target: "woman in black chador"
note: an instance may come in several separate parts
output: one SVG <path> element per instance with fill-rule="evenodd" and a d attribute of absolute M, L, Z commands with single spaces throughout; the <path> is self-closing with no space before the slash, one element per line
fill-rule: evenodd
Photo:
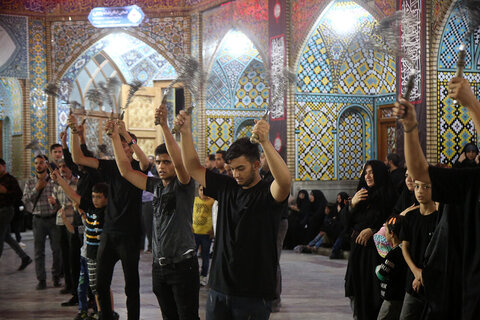
<path fill-rule="evenodd" d="M 457 160 L 454 164 L 453 167 L 458 168 L 465 168 L 478 167 L 479 165 L 477 155 L 478 157 L 479 151 L 477 147 L 474 143 L 467 143 L 464 147 L 462 151 L 462 152 Z"/>
<path fill-rule="evenodd" d="M 381 263 L 381 259 L 376 250 L 373 240 L 373 236 L 380 228 L 390 214 L 393 200 L 387 168 L 383 162 L 376 160 L 370 160 L 365 164 L 356 193 L 353 198 L 347 216 L 347 223 L 352 230 L 351 238 L 351 249 L 346 274 L 345 295 L 351 299 L 351 303 L 355 319 L 366 320 L 376 319 L 382 302 L 380 294 L 380 284 L 375 274 L 375 266 Z"/>

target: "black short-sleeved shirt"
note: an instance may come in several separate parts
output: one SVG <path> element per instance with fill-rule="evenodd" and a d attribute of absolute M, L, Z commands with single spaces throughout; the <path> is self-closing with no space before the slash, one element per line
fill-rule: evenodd
<path fill-rule="evenodd" d="M 195 183 L 192 178 L 188 184 L 181 184 L 177 177 L 164 187 L 161 179 L 154 177 L 148 177 L 147 181 L 146 190 L 154 194 L 153 204 L 154 210 L 152 234 L 153 246 L 153 254 L 154 258 L 161 258 L 163 257 L 171 259 L 180 257 L 189 250 L 194 250 L 196 246 L 192 228 L 192 221 L 193 207 L 195 192 Z"/>
<path fill-rule="evenodd" d="M 411 211 L 405 215 L 405 219 L 401 229 L 400 238 L 403 241 L 409 241 L 409 246 L 408 250 L 414 263 L 418 268 L 423 269 L 425 265 L 425 252 L 435 230 L 438 220 L 438 212 L 436 211 L 428 215 L 422 215 L 419 209 Z M 410 269 L 407 271 L 406 284 L 406 291 L 411 294 L 416 295 L 412 287 L 412 283 L 414 279 L 414 276 Z"/>
<path fill-rule="evenodd" d="M 101 174 L 109 186 L 107 213 L 105 216 L 104 233 L 126 234 L 135 236 L 140 234 L 141 210 L 142 204 L 141 200 L 142 190 L 136 187 L 122 177 L 114 160 L 99 160 L 99 165 L 98 170 Z M 133 169 L 140 171 L 139 162 L 134 159 L 131 163 Z"/>
<path fill-rule="evenodd" d="M 443 241 L 430 248 L 430 257 L 434 264 L 429 266 L 437 272 L 437 277 L 432 278 L 428 283 L 424 283 L 432 288 L 431 303 L 435 306 L 436 319 L 477 319 L 480 312 L 480 286 L 475 284 L 480 283 L 480 226 L 480 168 L 463 168 L 457 169 L 439 168 L 430 166 L 428 171 L 432 184 L 432 200 L 443 203 L 442 223 L 435 233 L 438 239 Z M 439 259 L 443 259 L 443 265 L 437 267 Z M 447 299 L 440 300 L 445 294 Z M 442 295 L 435 294 L 443 291 Z"/>
<path fill-rule="evenodd" d="M 219 292 L 234 296 L 263 298 L 269 300 L 275 298 L 276 276 L 276 270 L 278 262 L 276 243 L 280 216 L 287 199 L 280 203 L 276 202 L 270 191 L 270 185 L 262 180 L 254 186 L 248 189 L 241 188 L 233 178 L 206 170 L 206 195 L 218 200 L 218 212 L 214 253 L 209 281 L 210 287 Z"/>

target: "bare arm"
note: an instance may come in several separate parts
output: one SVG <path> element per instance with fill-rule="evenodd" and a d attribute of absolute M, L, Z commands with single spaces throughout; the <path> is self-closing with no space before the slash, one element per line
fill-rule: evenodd
<path fill-rule="evenodd" d="M 459 101 L 461 105 L 467 108 L 469 116 L 472 118 L 476 131 L 480 133 L 480 103 L 477 99 L 472 90 L 468 80 L 461 77 L 455 77 L 450 80 L 448 90 L 449 88 L 449 96 L 453 99 L 455 99 Z"/>
<path fill-rule="evenodd" d="M 190 181 L 190 176 L 185 168 L 184 164 L 183 164 L 181 151 L 167 124 L 167 110 L 165 104 L 163 104 L 157 109 L 155 114 L 155 118 L 159 120 L 163 134 L 164 134 L 165 142 L 168 153 L 171 158 L 173 162 L 178 180 L 183 184 L 188 184 Z"/>
<path fill-rule="evenodd" d="M 118 132 L 118 127 L 113 121 L 109 121 L 107 125 L 106 129 L 111 126 L 113 128 L 111 136 L 114 153 L 116 162 L 121 175 L 127 180 L 138 188 L 145 190 L 148 176 L 141 172 L 133 169 L 129 160 L 126 155 L 121 142 L 120 136 Z"/>
<path fill-rule="evenodd" d="M 143 151 L 138 145 L 138 144 L 135 143 L 131 145 L 131 146 L 140 163 L 140 168 L 143 172 L 144 171 L 148 170 L 149 166 L 149 162 L 148 158 Z M 127 141 L 127 143 L 130 143 L 133 139 L 130 135 L 126 129 L 124 121 L 118 119 L 119 134 L 124 137 L 125 141 Z"/>
<path fill-rule="evenodd" d="M 69 232 L 73 234 L 75 231 L 75 230 L 73 226 L 66 217 L 65 212 L 63 206 L 59 211 L 61 215 L 61 217 L 66 228 Z"/>
<path fill-rule="evenodd" d="M 81 198 L 81 197 L 63 178 L 60 174 L 57 168 L 50 175 L 53 181 L 55 181 L 64 191 L 67 196 L 75 203 L 80 204 Z"/>
<path fill-rule="evenodd" d="M 205 176 L 206 170 L 201 164 L 194 146 L 191 129 L 191 116 L 187 114 L 182 110 L 179 114 L 175 120 L 175 124 L 180 128 L 181 140 L 181 152 L 184 165 L 188 173 L 198 182 L 206 188 L 206 180 Z"/>
<path fill-rule="evenodd" d="M 79 134 L 77 133 L 73 133 L 72 131 L 72 157 L 74 162 L 78 165 L 82 165 L 90 167 L 96 169 L 98 169 L 99 165 L 99 163 L 98 159 L 91 157 L 86 157 L 81 150 L 80 145 L 79 138 Z M 76 119 L 74 115 L 70 115 L 69 118 L 69 127 L 71 123 L 72 124 L 76 126 Z"/>
<path fill-rule="evenodd" d="M 274 179 L 270 187 L 271 193 L 274 199 L 279 202 L 284 201 L 290 193 L 291 180 L 291 176 L 287 166 L 282 158 L 274 148 L 268 138 L 270 126 L 265 120 L 258 120 L 251 132 L 258 135 L 260 143 L 262 147 L 269 167 Z"/>
<path fill-rule="evenodd" d="M 422 277 L 422 269 L 418 268 L 413 261 L 410 254 L 409 250 L 410 242 L 406 241 L 402 241 L 402 253 L 406 263 L 414 275 L 416 280 L 417 279 L 421 279 Z"/>
<path fill-rule="evenodd" d="M 400 117 L 405 117 L 399 121 L 403 124 L 404 132 L 404 148 L 406 165 L 410 174 L 415 180 L 419 180 L 430 184 L 430 178 L 428 170 L 428 164 L 420 144 L 418 132 L 418 123 L 416 117 L 416 112 L 412 104 L 400 97 L 398 102 L 395 103 L 394 114 Z"/>

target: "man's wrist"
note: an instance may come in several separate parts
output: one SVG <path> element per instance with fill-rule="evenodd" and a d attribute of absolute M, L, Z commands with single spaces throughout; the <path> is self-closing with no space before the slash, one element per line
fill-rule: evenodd
<path fill-rule="evenodd" d="M 418 122 L 416 121 L 412 124 L 407 124 L 409 125 L 405 124 L 403 125 L 404 133 L 409 133 L 411 132 L 418 127 Z"/>

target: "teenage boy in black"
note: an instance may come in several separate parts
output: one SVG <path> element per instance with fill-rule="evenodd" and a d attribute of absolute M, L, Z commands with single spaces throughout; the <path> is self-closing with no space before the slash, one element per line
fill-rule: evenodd
<path fill-rule="evenodd" d="M 271 301 L 275 298 L 276 276 L 278 257 L 276 242 L 280 217 L 290 192 L 291 177 L 288 168 L 269 140 L 269 124 L 263 120 L 258 121 L 252 130 L 258 137 L 274 179 L 272 183 L 268 184 L 262 180 L 259 173 L 260 159 L 258 145 L 252 143 L 246 138 L 239 139 L 232 144 L 226 153 L 226 160 L 233 170 L 233 178 L 206 170 L 201 164 L 194 147 L 191 130 L 191 117 L 181 110 L 174 123 L 180 127 L 183 160 L 187 170 L 192 177 L 205 187 L 205 194 L 217 200 L 219 204 L 215 246 L 209 282 L 210 288 L 207 304 L 206 319 L 268 319 L 271 311 Z"/>
<path fill-rule="evenodd" d="M 125 281 L 125 290 L 128 319 L 132 320 L 139 319 L 140 311 L 139 279 L 138 266 L 139 259 L 138 240 L 140 236 L 141 212 L 141 199 L 142 191 L 128 182 L 121 175 L 114 160 L 101 160 L 91 157 L 85 157 L 80 148 L 78 133 L 72 134 L 72 153 L 73 161 L 77 164 L 97 169 L 109 185 L 109 198 L 105 220 L 104 228 L 97 257 L 97 290 L 103 319 L 112 320 L 112 308 L 110 298 L 110 287 L 115 264 L 121 259 Z M 122 137 L 122 148 L 132 166 L 136 170 L 146 171 L 149 165 L 148 159 L 141 149 L 137 146 L 135 137 L 126 131 L 123 121 L 119 121 L 119 131 Z M 77 126 L 75 115 L 70 115 L 68 124 Z M 140 161 L 134 160 L 132 156 L 134 152 Z M 107 122 L 107 126 L 113 121 Z"/>
<path fill-rule="evenodd" d="M 432 184 L 432 197 L 434 201 L 440 202 L 442 207 L 440 220 L 425 258 L 426 263 L 422 276 L 428 303 L 429 319 L 458 319 L 469 320 L 477 319 L 480 312 L 480 286 L 476 285 L 479 281 L 480 257 L 480 202 L 478 201 L 480 192 L 480 169 L 476 168 L 448 169 L 429 166 L 420 145 L 416 112 L 414 106 L 404 99 L 399 99 L 394 108 L 395 116 L 404 117 L 401 121 L 404 129 L 405 158 L 408 170 L 414 179 Z M 465 108 L 472 119 L 477 133 L 480 129 L 480 103 L 477 99 L 468 81 L 460 77 L 453 77 L 448 84 L 449 96 L 453 101 L 455 99 Z"/>
<path fill-rule="evenodd" d="M 111 136 L 114 148 L 115 157 L 122 176 L 138 188 L 145 190 L 154 194 L 153 204 L 154 208 L 153 233 L 153 264 L 152 268 L 153 286 L 153 291 L 157 298 L 164 319 L 198 319 L 199 291 L 199 269 L 198 262 L 195 252 L 195 241 L 192 229 L 192 216 L 195 188 L 195 182 L 188 174 L 183 164 L 180 149 L 168 127 L 166 106 L 162 105 L 156 112 L 156 117 L 159 121 L 166 142 L 155 149 L 155 162 L 160 178 L 150 177 L 133 169 L 122 150 L 120 139 L 115 126 Z"/>

